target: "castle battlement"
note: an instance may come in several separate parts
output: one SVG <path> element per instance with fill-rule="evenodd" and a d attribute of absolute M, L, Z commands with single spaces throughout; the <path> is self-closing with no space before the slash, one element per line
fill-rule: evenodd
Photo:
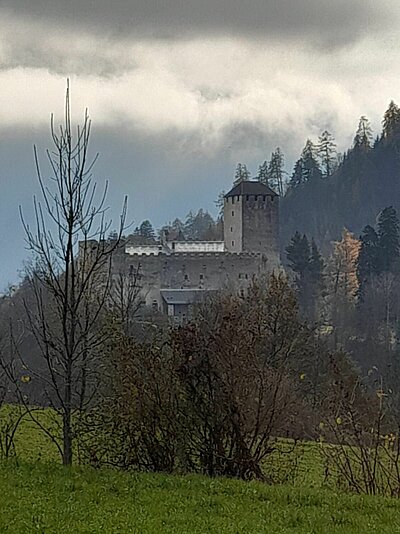
<path fill-rule="evenodd" d="M 194 258 L 201 258 L 205 257 L 210 258 L 228 258 L 241 259 L 261 257 L 265 255 L 261 252 L 235 252 L 225 251 L 223 252 L 177 252 L 167 253 L 163 252 L 142 254 L 140 253 L 129 253 L 125 252 L 124 256 L 128 258 L 145 260 L 148 258 L 158 258 L 162 259 L 175 258 L 185 258 L 189 257 Z"/>

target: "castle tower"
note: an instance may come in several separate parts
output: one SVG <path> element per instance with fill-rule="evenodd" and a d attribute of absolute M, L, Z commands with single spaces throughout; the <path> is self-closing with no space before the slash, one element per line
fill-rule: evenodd
<path fill-rule="evenodd" d="M 229 252 L 238 253 L 247 252 L 262 253 L 274 263 L 279 264 L 279 196 L 271 189 L 263 183 L 256 181 L 244 181 L 234 186 L 224 197 L 224 235 L 225 249 Z"/>

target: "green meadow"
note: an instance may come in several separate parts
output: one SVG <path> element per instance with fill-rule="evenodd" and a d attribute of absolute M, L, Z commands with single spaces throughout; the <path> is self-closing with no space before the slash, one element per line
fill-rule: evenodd
<path fill-rule="evenodd" d="M 17 459 L 0 461 L 0 533 L 26 534 L 39 533 L 158 533 L 162 532 L 183 533 L 384 533 L 400 532 L 400 504 L 399 500 L 345 494 L 324 486 L 322 461 L 316 444 L 305 443 L 299 456 L 292 459 L 292 475 L 285 484 L 272 485 L 228 479 L 213 479 L 196 475 L 183 476 L 141 473 L 127 473 L 114 470 L 75 466 L 69 469 L 61 467 L 55 447 L 28 419 L 21 425 L 16 438 Z M 45 423 L 47 416 L 44 412 L 40 416 Z"/>

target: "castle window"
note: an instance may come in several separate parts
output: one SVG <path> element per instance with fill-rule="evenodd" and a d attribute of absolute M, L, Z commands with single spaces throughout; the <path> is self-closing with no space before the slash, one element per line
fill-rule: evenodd
<path fill-rule="evenodd" d="M 246 272 L 245 277 L 246 281 L 248 279 L 248 275 Z"/>
<path fill-rule="evenodd" d="M 246 195 L 246 199 L 248 202 L 249 198 L 249 195 Z"/>
<path fill-rule="evenodd" d="M 199 280 L 204 280 L 204 275 L 202 274 L 200 274 L 199 278 L 201 279 Z"/>
<path fill-rule="evenodd" d="M 258 199 L 258 195 L 255 195 L 255 201 L 259 200 Z"/>
<path fill-rule="evenodd" d="M 232 211 L 232 217 L 234 217 L 234 211 Z"/>
<path fill-rule="evenodd" d="M 186 282 L 189 278 L 187 274 L 184 275 L 184 280 L 186 280 Z"/>
<path fill-rule="evenodd" d="M 266 196 L 264 194 L 263 199 L 264 202 L 266 200 Z"/>
<path fill-rule="evenodd" d="M 230 227 L 230 231 L 233 232 L 233 227 Z"/>
<path fill-rule="evenodd" d="M 232 246 L 234 246 L 234 241 L 230 242 L 232 243 Z"/>
<path fill-rule="evenodd" d="M 240 297 L 243 298 L 244 298 L 245 294 L 244 295 L 244 291 L 242 288 L 240 291 Z"/>

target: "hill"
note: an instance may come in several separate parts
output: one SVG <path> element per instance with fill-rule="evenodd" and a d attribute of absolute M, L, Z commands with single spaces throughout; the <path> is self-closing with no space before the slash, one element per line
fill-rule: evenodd
<path fill-rule="evenodd" d="M 348 151 L 335 171 L 329 177 L 325 177 L 318 166 L 317 157 L 315 172 L 310 172 L 310 165 L 303 168 L 301 176 L 296 181 L 292 180 L 288 190 L 281 204 L 281 226 L 282 247 L 286 246 L 291 236 L 297 231 L 314 237 L 320 247 L 326 250 L 332 240 L 338 239 L 344 227 L 358 235 L 366 224 L 374 224 L 377 214 L 384 208 L 391 205 L 399 210 L 400 205 L 400 109 L 392 102 L 385 114 L 383 133 L 372 143 L 369 131 L 361 141 L 356 136 L 354 146 Z M 304 166 L 304 155 L 296 165 Z"/>

